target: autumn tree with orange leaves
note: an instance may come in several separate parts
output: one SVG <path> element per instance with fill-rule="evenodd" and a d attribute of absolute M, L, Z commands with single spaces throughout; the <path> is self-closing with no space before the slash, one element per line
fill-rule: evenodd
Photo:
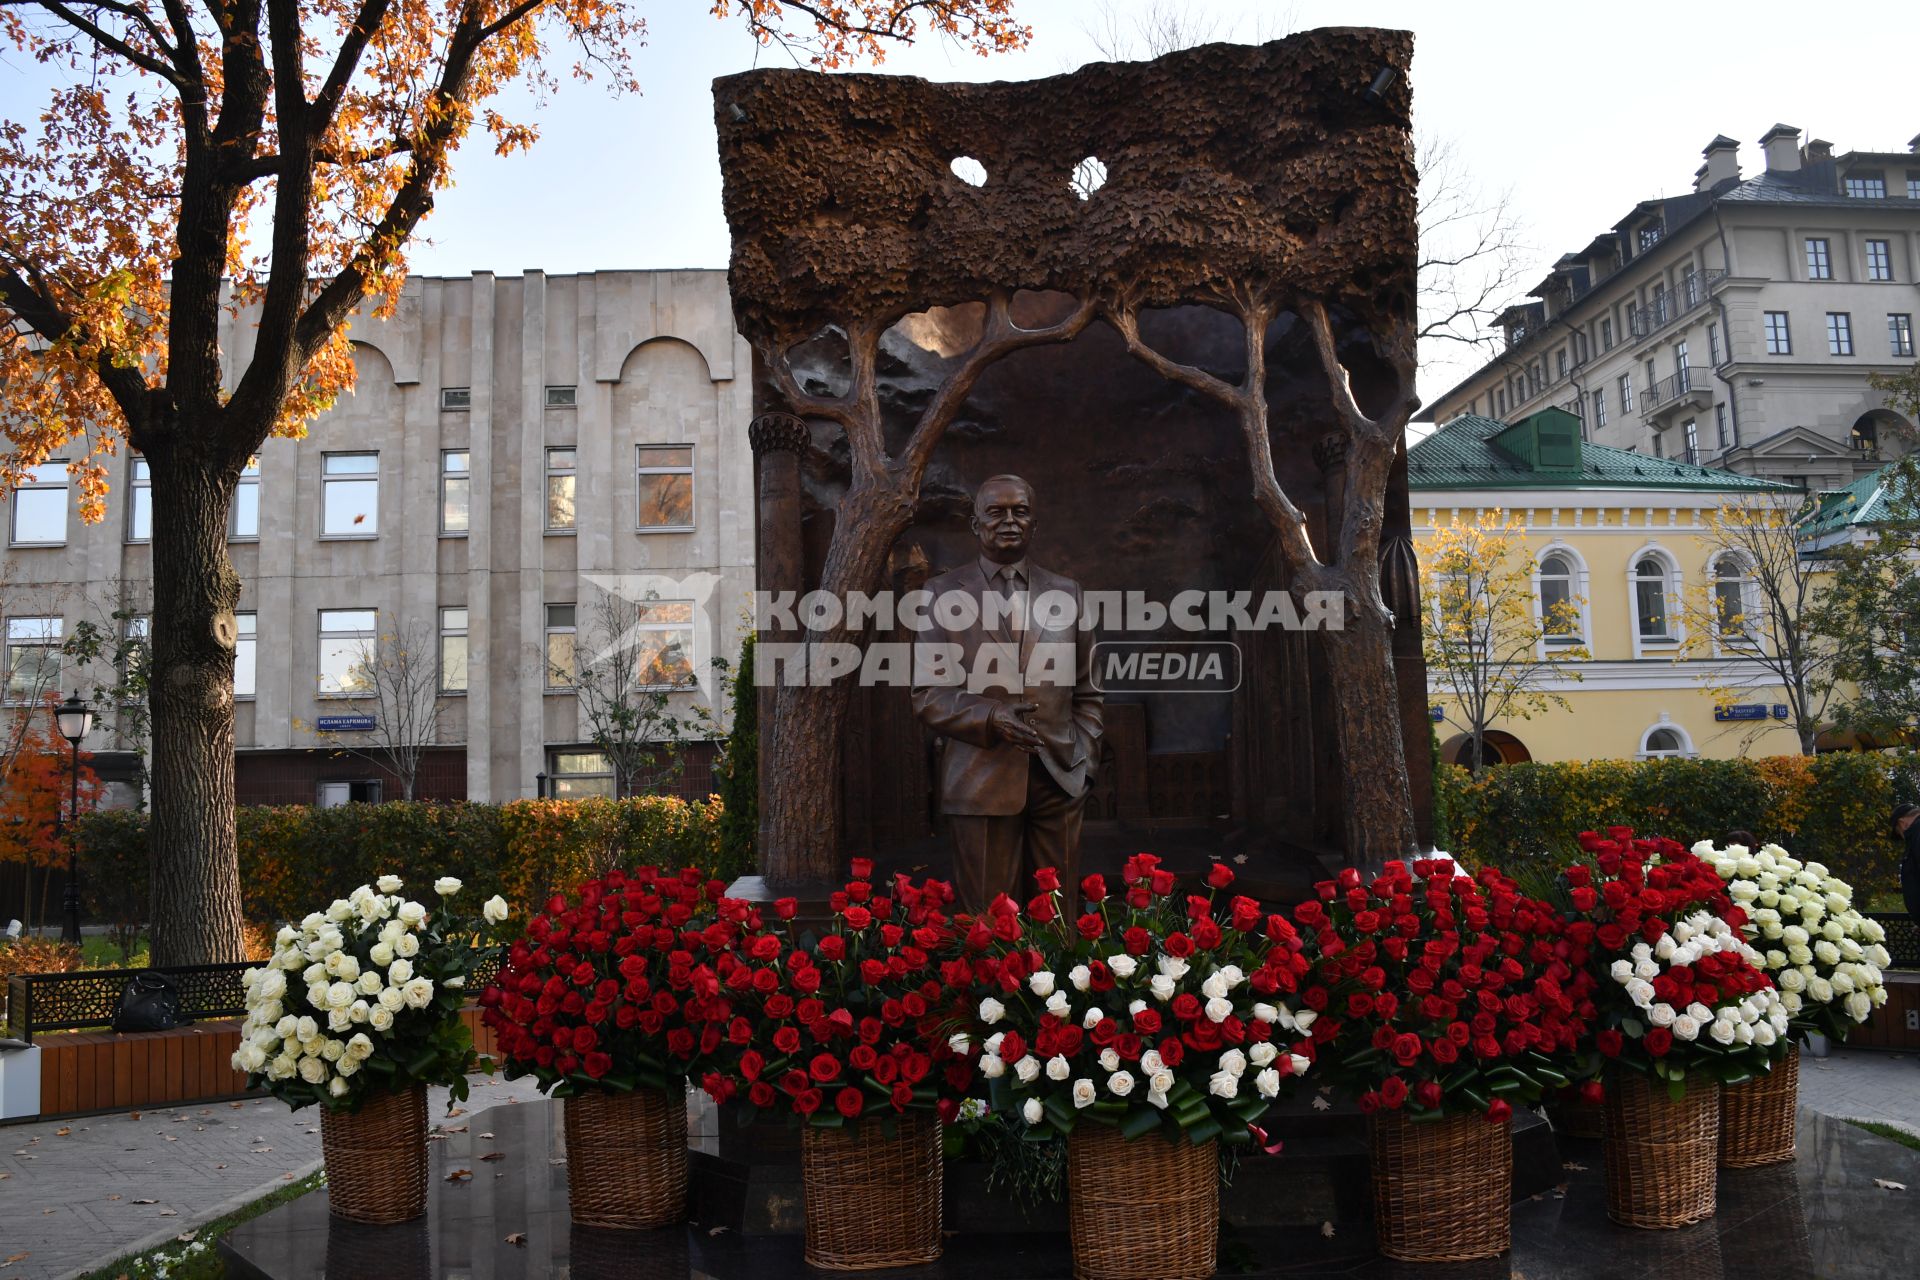
<path fill-rule="evenodd" d="M 35 911 L 34 872 L 64 865 L 68 853 L 63 825 L 73 793 L 73 765 L 71 744 L 59 734 L 54 715 L 56 700 L 48 696 L 43 706 L 16 712 L 24 719 L 18 751 L 12 755 L 0 780 L 0 863 L 24 863 L 26 924 L 33 927 Z M 100 804 L 105 788 L 89 766 L 90 753 L 79 752 L 77 800 L 79 813 L 89 812 Z M 38 914 L 44 922 L 51 875 L 41 875 Z"/>
<path fill-rule="evenodd" d="M 553 87 L 558 60 L 619 90 L 635 88 L 627 55 L 645 33 L 634 4 L 619 0 L 0 0 L 0 32 L 60 81 L 34 119 L 0 121 L 0 425 L 0 486 L 52 456 L 66 456 L 88 519 L 102 515 L 107 456 L 128 445 L 146 457 L 152 480 L 152 962 L 163 965 L 241 960 L 241 919 L 233 820 L 233 664 L 239 583 L 226 552 L 226 515 L 241 471 L 270 435 L 296 436 L 353 381 L 346 324 L 358 308 L 391 309 L 405 278 L 407 245 L 450 178 L 454 152 L 477 128 L 503 154 L 532 145 L 537 132 L 488 106 L 509 86 Z M 823 69 L 883 56 L 887 46 L 932 33 L 983 53 L 1023 46 L 1029 33 L 1010 18 L 1011 0 L 719 0 L 711 10 Z M 221 350 L 220 320 L 238 310 L 251 325 L 246 352 Z"/>

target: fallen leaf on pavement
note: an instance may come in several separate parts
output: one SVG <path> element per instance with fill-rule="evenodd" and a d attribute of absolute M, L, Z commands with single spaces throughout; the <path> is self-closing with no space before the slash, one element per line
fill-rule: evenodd
<path fill-rule="evenodd" d="M 173 1238 L 177 1241 L 185 1243 L 194 1241 L 198 1233 L 197 1229 L 192 1229 L 178 1234 Z"/>
<path fill-rule="evenodd" d="M 132 1200 L 130 1203 L 136 1205 L 151 1205 L 157 1203 L 156 1199 L 146 1198 Z"/>
<path fill-rule="evenodd" d="M 1320 1229 L 1322 1237 L 1332 1239 L 1335 1235 L 1335 1229 L 1334 1224 L 1330 1221 L 1323 1221 Z"/>
<path fill-rule="evenodd" d="M 503 1160 L 505 1157 L 505 1153 L 496 1151 L 483 1154 L 479 1159 L 484 1162 L 489 1162 Z"/>
<path fill-rule="evenodd" d="M 1888 1190 L 1903 1191 L 1907 1190 L 1906 1184 L 1888 1179 L 1875 1178 L 1874 1182 L 1877 1187 Z"/>
<path fill-rule="evenodd" d="M 56 1136 L 66 1137 L 70 1135 L 72 1131 L 70 1127 L 62 1127 L 56 1130 Z"/>
<path fill-rule="evenodd" d="M 450 1107 L 446 1114 L 450 1118 L 465 1114 L 465 1109 L 457 1106 Z"/>
<path fill-rule="evenodd" d="M 445 1180 L 449 1182 L 458 1182 L 471 1179 L 473 1173 L 468 1169 L 458 1169 L 451 1172 L 447 1175 Z"/>
<path fill-rule="evenodd" d="M 1331 1110 L 1331 1104 L 1326 1098 L 1317 1096 L 1312 1099 L 1312 1107 L 1317 1111 L 1324 1111 Z"/>
<path fill-rule="evenodd" d="M 158 1211 L 160 1216 L 177 1216 L 177 1211 L 170 1209 L 162 1209 Z"/>
<path fill-rule="evenodd" d="M 719 1225 L 712 1227 L 709 1231 L 710 1237 L 720 1235 L 728 1229 L 725 1225 Z"/>
<path fill-rule="evenodd" d="M 1572 1161 L 1563 1162 L 1563 1169 L 1569 1171 L 1586 1171 L 1588 1167 L 1583 1164 Z"/>
<path fill-rule="evenodd" d="M 478 1135 L 478 1137 L 484 1140 L 493 1140 L 495 1136 L 493 1132 L 483 1132 Z"/>
<path fill-rule="evenodd" d="M 527 1238 L 524 1232 L 509 1233 L 505 1238 L 505 1242 L 512 1245 L 525 1247 Z"/>

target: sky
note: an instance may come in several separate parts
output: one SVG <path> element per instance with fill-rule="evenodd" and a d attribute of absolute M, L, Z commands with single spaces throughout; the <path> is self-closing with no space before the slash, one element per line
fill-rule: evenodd
<path fill-rule="evenodd" d="M 1762 167 L 1757 138 L 1779 121 L 1848 149 L 1903 149 L 1920 130 L 1920 103 L 1905 65 L 1920 34 L 1920 6 L 1913 3 L 1678 3 L 1657 8 L 1389 0 L 1016 0 L 1015 13 L 1034 29 L 1029 49 L 988 59 L 936 42 L 897 51 L 879 70 L 949 80 L 1023 79 L 1055 74 L 1103 57 L 1093 32 L 1115 26 L 1137 40 L 1141 16 L 1168 10 L 1217 39 L 1257 40 L 1329 24 L 1412 28 L 1416 131 L 1446 142 L 1487 201 L 1505 195 L 1521 226 L 1529 288 L 1561 253 L 1584 245 L 1642 199 L 1688 191 L 1705 142 L 1723 132 L 1742 143 L 1743 173 Z M 738 21 L 713 18 L 708 0 L 654 0 L 644 5 L 649 41 L 633 58 L 642 94 L 615 98 L 600 85 L 568 82 L 546 103 L 503 102 L 538 124 L 543 138 L 531 152 L 499 159 L 478 139 L 466 148 L 411 259 L 424 274 L 572 272 L 628 268 L 725 267 L 728 256 L 711 103 L 712 79 L 757 65 L 792 65 L 786 53 L 758 48 Z M 1440 352 L 1422 368 L 1421 392 L 1430 399 L 1473 369 L 1484 358 L 1465 350 Z M 29 76 L 0 65 L 0 114 L 14 118 L 34 108 Z"/>

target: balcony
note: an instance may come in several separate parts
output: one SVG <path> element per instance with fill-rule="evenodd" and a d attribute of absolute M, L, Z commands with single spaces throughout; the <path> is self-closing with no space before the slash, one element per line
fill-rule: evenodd
<path fill-rule="evenodd" d="M 1711 269 L 1688 276 L 1674 293 L 1657 295 L 1651 305 L 1628 307 L 1628 325 L 1630 337 L 1635 340 L 1646 338 L 1680 318 L 1704 306 L 1711 296 L 1713 286 L 1726 277 L 1725 270 Z"/>
<path fill-rule="evenodd" d="M 1657 382 L 1641 393 L 1640 408 L 1642 419 L 1650 422 L 1689 407 L 1702 412 L 1712 404 L 1712 382 L 1709 369 L 1689 367 L 1680 369 L 1673 375 Z"/>

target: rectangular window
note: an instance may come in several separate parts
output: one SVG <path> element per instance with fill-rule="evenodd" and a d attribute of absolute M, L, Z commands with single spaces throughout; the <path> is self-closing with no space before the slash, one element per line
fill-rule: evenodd
<path fill-rule="evenodd" d="M 544 402 L 546 408 L 577 408 L 577 388 L 571 384 L 564 386 L 548 386 L 544 388 Z"/>
<path fill-rule="evenodd" d="M 1685 459 L 1689 464 L 1697 464 L 1699 460 L 1699 451 L 1696 419 L 1688 419 L 1683 423 Z"/>
<path fill-rule="evenodd" d="M 234 676 L 234 691 L 236 698 L 253 698 L 256 694 L 257 666 L 256 631 L 258 618 L 253 612 L 236 613 L 236 634 Z"/>
<path fill-rule="evenodd" d="M 694 605 L 689 602 L 650 600 L 636 605 L 630 642 L 636 678 L 643 685 L 656 688 L 684 687 L 694 683 Z"/>
<path fill-rule="evenodd" d="M 1675 378 L 1676 391 L 1689 389 L 1691 384 L 1690 379 L 1689 348 L 1685 341 L 1677 342 L 1674 348 Z"/>
<path fill-rule="evenodd" d="M 1504 417 L 1506 410 L 1506 393 L 1504 388 L 1497 390 L 1496 397 L 1498 403 L 1496 412 L 1499 416 Z"/>
<path fill-rule="evenodd" d="M 551 448 L 546 451 L 546 529 L 550 531 L 573 531 L 576 527 L 576 454 L 573 448 Z"/>
<path fill-rule="evenodd" d="M 1845 192 L 1849 198 L 1882 199 L 1886 198 L 1886 185 L 1884 175 L 1878 174 L 1861 174 L 1845 178 Z"/>
<path fill-rule="evenodd" d="M 1614 344 L 1614 337 L 1613 324 L 1611 318 L 1603 318 L 1600 322 L 1600 331 L 1603 350 L 1610 351 Z"/>
<path fill-rule="evenodd" d="M 440 688 L 442 692 L 465 693 L 468 687 L 468 609 L 462 607 L 440 609 Z"/>
<path fill-rule="evenodd" d="M 1805 243 L 1805 253 L 1808 277 L 1812 280 L 1826 280 L 1832 278 L 1830 250 L 1830 241 L 1825 238 L 1806 238 Z"/>
<path fill-rule="evenodd" d="M 1556 360 L 1557 378 L 1563 379 L 1567 376 L 1568 360 L 1568 351 L 1563 348 L 1556 352 Z"/>
<path fill-rule="evenodd" d="M 545 643 L 546 687 L 553 689 L 570 688 L 576 683 L 576 610 L 573 604 L 554 604 L 546 606 L 545 631 Z"/>
<path fill-rule="evenodd" d="M 464 535 L 470 530 L 471 474 L 469 450 L 448 450 L 442 452 L 440 491 L 441 533 Z"/>
<path fill-rule="evenodd" d="M 1849 313 L 1826 313 L 1827 337 L 1830 355 L 1839 356 L 1852 356 L 1854 352 Z"/>
<path fill-rule="evenodd" d="M 1655 432 L 1652 437 L 1653 455 L 1657 458 L 1665 458 L 1664 452 L 1663 437 L 1659 432 Z"/>
<path fill-rule="evenodd" d="M 637 446 L 637 527 L 643 531 L 692 530 L 695 523 L 694 496 L 693 445 Z"/>
<path fill-rule="evenodd" d="M 353 453 L 349 454 L 328 454 L 323 456 L 323 537 L 375 537 L 378 532 L 378 453 Z"/>
<path fill-rule="evenodd" d="M 145 459 L 137 456 L 130 459 L 128 486 L 128 514 L 126 540 L 132 543 L 150 542 L 152 535 L 152 491 L 149 465 Z"/>
<path fill-rule="evenodd" d="M 588 797 L 613 798 L 615 789 L 614 773 L 609 757 L 603 753 L 592 751 L 554 751 L 550 756 L 549 785 L 552 798 L 573 799 Z"/>
<path fill-rule="evenodd" d="M 1715 406 L 1718 446 L 1723 450 L 1729 447 L 1728 418 L 1727 407 L 1724 403 Z"/>
<path fill-rule="evenodd" d="M 16 546 L 40 546 L 65 544 L 68 500 L 68 476 L 64 460 L 51 460 L 29 469 L 22 483 L 12 490 L 11 503 L 10 544 Z"/>
<path fill-rule="evenodd" d="M 1632 412 L 1634 396 L 1632 379 L 1630 374 L 1619 376 L 1618 387 L 1622 413 L 1627 414 Z"/>
<path fill-rule="evenodd" d="M 382 783 L 378 780 L 358 781 L 330 781 L 318 783 L 316 807 L 323 808 L 341 807 L 353 803 L 379 804 L 382 798 Z"/>
<path fill-rule="evenodd" d="M 257 540 L 259 535 L 260 491 L 260 475 L 258 458 L 249 461 L 237 483 L 229 515 L 229 540 Z"/>
<path fill-rule="evenodd" d="M 63 619 L 56 617 L 18 617 L 6 619 L 5 627 L 6 701 L 16 703 L 33 702 L 56 690 L 61 680 L 61 644 L 63 636 Z"/>
<path fill-rule="evenodd" d="M 1707 329 L 1709 345 L 1710 366 L 1717 368 L 1721 362 L 1721 350 L 1718 329 L 1717 325 L 1710 324 Z"/>
<path fill-rule="evenodd" d="M 1787 313 L 1770 311 L 1764 314 L 1764 329 L 1766 353 L 1770 355 L 1791 355 L 1791 343 Z"/>
<path fill-rule="evenodd" d="M 1867 277 L 1870 281 L 1891 281 L 1893 277 L 1891 262 L 1890 241 L 1882 239 L 1870 239 L 1865 242 Z"/>
<path fill-rule="evenodd" d="M 363 695 L 371 691 L 370 665 L 377 642 L 377 610 L 321 610 L 319 616 L 318 693 L 324 696 L 346 696 Z"/>
<path fill-rule="evenodd" d="M 1655 361 L 1650 357 L 1645 360 L 1646 387 L 1647 401 L 1650 407 L 1655 403 L 1659 378 Z"/>
<path fill-rule="evenodd" d="M 1911 358 L 1915 355 L 1911 315 L 1903 313 L 1888 314 L 1888 331 L 1891 356 Z"/>
<path fill-rule="evenodd" d="M 1907 197 L 1910 200 L 1920 201 L 1920 175 L 1909 172 L 1906 179 Z"/>
<path fill-rule="evenodd" d="M 1530 364 L 1528 368 L 1528 389 L 1530 395 L 1538 395 L 1542 389 L 1544 382 L 1543 368 L 1539 360 Z"/>
<path fill-rule="evenodd" d="M 1603 427 L 1607 424 L 1606 396 L 1603 390 L 1595 390 L 1592 395 L 1592 399 L 1594 410 L 1594 424 L 1596 428 Z"/>
<path fill-rule="evenodd" d="M 469 387 L 447 387 L 440 390 L 440 408 L 444 411 L 466 411 L 471 409 L 471 391 Z"/>
<path fill-rule="evenodd" d="M 135 615 L 125 619 L 123 635 L 123 653 L 118 672 L 122 689 L 130 689 L 146 677 L 151 649 L 151 624 L 149 616 Z"/>

